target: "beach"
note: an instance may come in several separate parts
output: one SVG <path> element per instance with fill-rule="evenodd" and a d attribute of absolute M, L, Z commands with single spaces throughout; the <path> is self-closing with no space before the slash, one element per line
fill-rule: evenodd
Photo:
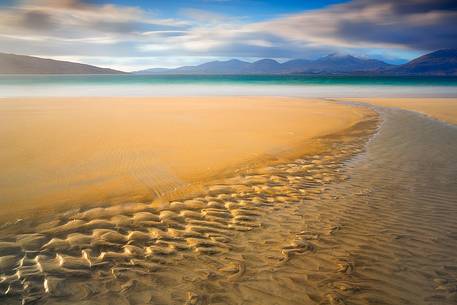
<path fill-rule="evenodd" d="M 289 98 L 247 97 L 179 98 L 72 98 L 4 99 L 0 101 L 0 145 L 3 149 L 0 159 L 1 173 L 0 205 L 3 211 L 25 211 L 40 208 L 61 206 L 66 207 L 141 201 L 151 201 L 166 194 L 191 187 L 247 167 L 273 161 L 285 160 L 307 153 L 316 153 L 323 149 L 316 143 L 311 143 L 311 139 L 340 131 L 350 127 L 362 119 L 369 111 L 321 101 Z"/>
<path fill-rule="evenodd" d="M 418 98 L 420 97 L 412 98 L 400 98 L 360 98 L 344 99 L 347 101 L 353 101 L 369 103 L 369 104 L 387 107 L 394 107 L 402 109 L 414 111 L 451 124 L 457 125 L 457 100 L 454 98 Z"/>
<path fill-rule="evenodd" d="M 101 0 L 6 0 L 0 4 L 0 305 L 457 305 L 457 9 L 456 0 L 418 0 L 388 1 L 362 0 L 280 1 L 182 0 L 154 1 Z"/>
<path fill-rule="evenodd" d="M 5 304 L 241 304 L 435 304 L 455 303 L 456 251 L 456 178 L 457 130 L 454 126 L 412 111 L 346 100 L 337 101 L 293 98 L 256 97 L 192 98 L 126 98 L 6 99 L 0 104 L 10 121 L 3 126 L 10 128 L 2 137 L 2 145 L 16 148 L 13 156 L 21 156 L 20 149 L 34 153 L 22 159 L 10 158 L 1 165 L 13 173 L 29 162 L 23 169 L 47 168 L 32 184 L 51 191 L 60 190 L 74 200 L 53 201 L 56 195 L 39 198 L 33 188 L 22 182 L 22 193 L 3 188 L 11 198 L 31 198 L 27 203 L 35 209 L 33 215 L 26 211 L 27 204 L 4 206 L 3 215 L 9 215 L 0 230 L 0 287 Z M 64 175 L 73 183 L 62 184 L 56 168 L 68 168 Z M 125 178 L 126 172 L 135 177 L 153 177 L 141 184 Z M 100 158 L 85 167 L 78 164 L 95 156 Z M 435 102 L 433 110 L 448 112 Z M 112 168 L 127 170 L 114 176 Z M 119 179 L 115 182 L 98 178 L 104 176 Z M 43 151 L 37 142 L 53 152 Z M 90 116 L 81 110 L 91 108 Z"/>
<path fill-rule="evenodd" d="M 0 305 L 457 305 L 457 8 L 455 0 L 381 0 L 262 1 L 198 0 L 193 1 L 65 0 L 0 0 Z"/>

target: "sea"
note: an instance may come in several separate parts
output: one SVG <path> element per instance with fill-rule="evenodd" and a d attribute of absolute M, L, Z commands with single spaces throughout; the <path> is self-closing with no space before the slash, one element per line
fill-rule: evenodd
<path fill-rule="evenodd" d="M 37 97 L 70 96 L 210 96 L 214 95 L 235 96 L 239 95 L 248 96 L 266 95 L 271 96 L 290 96 L 323 98 L 358 97 L 457 97 L 457 77 L 424 77 L 354 76 L 315 76 L 293 75 L 140 75 L 129 74 L 125 75 L 0 75 L 0 97 Z"/>

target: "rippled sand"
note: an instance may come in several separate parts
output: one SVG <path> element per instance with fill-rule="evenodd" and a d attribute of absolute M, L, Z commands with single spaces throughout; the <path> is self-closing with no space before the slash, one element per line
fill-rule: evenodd
<path fill-rule="evenodd" d="M 319 144 L 326 148 L 317 155 L 306 156 L 287 162 L 249 170 L 243 173 L 211 183 L 197 196 L 192 196 L 157 207 L 147 203 L 124 204 L 107 207 L 74 210 L 39 219 L 31 218 L 4 226 L 2 230 L 3 240 L 0 244 L 1 291 L 6 304 L 37 302 L 47 304 L 176 304 L 237 304 L 241 302 L 255 304 L 261 299 L 263 304 L 302 303 L 323 296 L 305 293 L 301 289 L 284 297 L 281 287 L 294 287 L 289 283 L 274 279 L 285 268 L 290 268 L 293 257 L 316 253 L 317 247 L 315 242 L 320 239 L 318 232 L 308 231 L 299 224 L 304 219 L 300 211 L 308 202 L 328 195 L 325 185 L 348 179 L 341 171 L 343 162 L 362 150 L 366 140 L 376 127 L 376 116 L 368 115 L 347 131 L 319 138 Z M 332 225 L 324 230 L 330 236 L 339 229 Z"/>
<path fill-rule="evenodd" d="M 208 182 L 199 193 L 181 194 L 181 198 L 159 206 L 146 203 L 135 203 L 76 209 L 6 224 L 0 230 L 0 302 L 7 304 L 33 303 L 42 304 L 351 304 L 359 305 L 372 304 L 455 304 L 457 300 L 457 161 L 457 128 L 409 111 L 376 107 L 378 115 L 366 110 L 364 118 L 348 129 L 311 140 L 319 148 L 318 152 L 254 167 Z"/>
<path fill-rule="evenodd" d="M 445 122 L 452 124 L 457 124 L 457 98 L 362 98 L 349 99 L 353 101 L 365 102 L 370 104 L 388 107 L 394 107 L 407 110 L 415 111 Z"/>
<path fill-rule="evenodd" d="M 88 98 L 0 99 L 0 218 L 14 212 L 29 211 L 36 212 L 36 208 L 90 204 L 108 204 L 130 201 L 150 201 L 164 194 L 241 169 L 246 165 L 292 157 L 306 152 L 319 151 L 319 146 L 306 141 L 310 139 L 350 127 L 365 115 L 365 111 L 321 101 L 289 98 L 246 97 L 230 98 Z"/>

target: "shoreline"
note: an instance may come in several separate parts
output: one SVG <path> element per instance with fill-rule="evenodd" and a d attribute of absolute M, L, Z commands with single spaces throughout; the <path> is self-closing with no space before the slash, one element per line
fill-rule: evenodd
<path fill-rule="evenodd" d="M 21 86 L 5 86 L 0 98 L 64 98 L 76 94 L 80 98 L 87 98 L 94 97 L 101 98 L 106 97 L 131 98 L 147 98 L 152 96 L 156 98 L 169 97 L 211 96 L 216 98 L 230 96 L 234 98 L 250 96 L 252 97 L 261 96 L 282 97 L 286 96 L 300 98 L 316 99 L 333 98 L 367 98 L 374 96 L 389 98 L 401 97 L 406 98 L 432 98 L 436 97 L 445 98 L 454 98 L 457 94 L 457 86 L 400 86 L 378 85 L 355 86 L 347 85 L 260 85 L 188 84 L 165 84 L 148 86 L 122 85 L 116 86 L 108 85 L 89 86 L 65 85 L 59 86 L 51 85 L 47 86 L 39 85 L 28 88 L 27 93 L 17 94 L 25 88 Z"/>
<path fill-rule="evenodd" d="M 393 98 L 362 98 L 340 99 L 335 99 L 338 101 L 349 101 L 367 103 L 365 104 L 371 105 L 397 108 L 416 112 L 434 119 L 453 125 L 457 125 L 457 98 L 453 97 L 445 98 L 402 98 L 397 97 Z"/>

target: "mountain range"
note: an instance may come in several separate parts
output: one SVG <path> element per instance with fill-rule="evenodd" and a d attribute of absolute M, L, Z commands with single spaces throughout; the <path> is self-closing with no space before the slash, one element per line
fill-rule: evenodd
<path fill-rule="evenodd" d="M 335 54 L 332 54 L 316 60 L 298 59 L 291 60 L 283 63 L 280 63 L 272 59 L 263 59 L 251 63 L 235 59 L 224 61 L 214 61 L 195 66 L 186 66 L 173 69 L 151 69 L 135 72 L 138 74 L 317 74 L 362 71 L 376 71 L 390 68 L 392 66 L 380 60 L 368 59 L 363 59 L 348 55 L 343 56 Z"/>
<path fill-rule="evenodd" d="M 85 64 L 63 61 L 42 58 L 29 56 L 1 53 L 0 54 L 0 74 L 124 74 L 125 72 L 115 70 L 106 68 L 102 68 Z"/>
<path fill-rule="evenodd" d="M 136 72 L 134 74 L 185 74 L 189 75 L 214 74 L 220 75 L 229 74 L 292 74 L 315 75 L 388 75 L 397 76 L 420 75 L 438 75 L 447 76 L 457 75 L 457 49 L 447 49 L 433 52 L 417 58 L 403 65 L 391 65 L 379 60 L 359 58 L 349 55 L 344 55 L 332 54 L 315 60 L 297 59 L 281 63 L 271 59 L 264 59 L 251 63 L 235 59 L 224 61 L 214 61 L 195 66 L 185 66 L 173 69 L 149 69 Z"/>
<path fill-rule="evenodd" d="M 395 75 L 443 75 L 441 76 L 452 75 L 457 76 L 457 49 L 447 49 L 443 50 L 440 50 L 424 55 L 413 60 L 405 64 L 395 68 L 390 71 L 385 71 Z"/>
<path fill-rule="evenodd" d="M 138 71 L 132 74 L 151 75 L 169 75 L 173 74 L 186 75 L 286 75 L 294 74 L 301 75 L 353 75 L 396 76 L 457 76 L 457 49 L 446 49 L 436 51 L 422 56 L 402 65 L 392 65 L 379 60 L 360 58 L 349 55 L 332 54 L 315 60 L 301 59 L 296 59 L 281 63 L 272 59 L 263 59 L 251 63 L 235 59 L 224 61 L 214 61 L 194 66 L 185 66 L 173 69 L 155 68 Z M 122 74 L 126 72 L 83 64 L 19 55 L 0 53 L 0 74 Z"/>

